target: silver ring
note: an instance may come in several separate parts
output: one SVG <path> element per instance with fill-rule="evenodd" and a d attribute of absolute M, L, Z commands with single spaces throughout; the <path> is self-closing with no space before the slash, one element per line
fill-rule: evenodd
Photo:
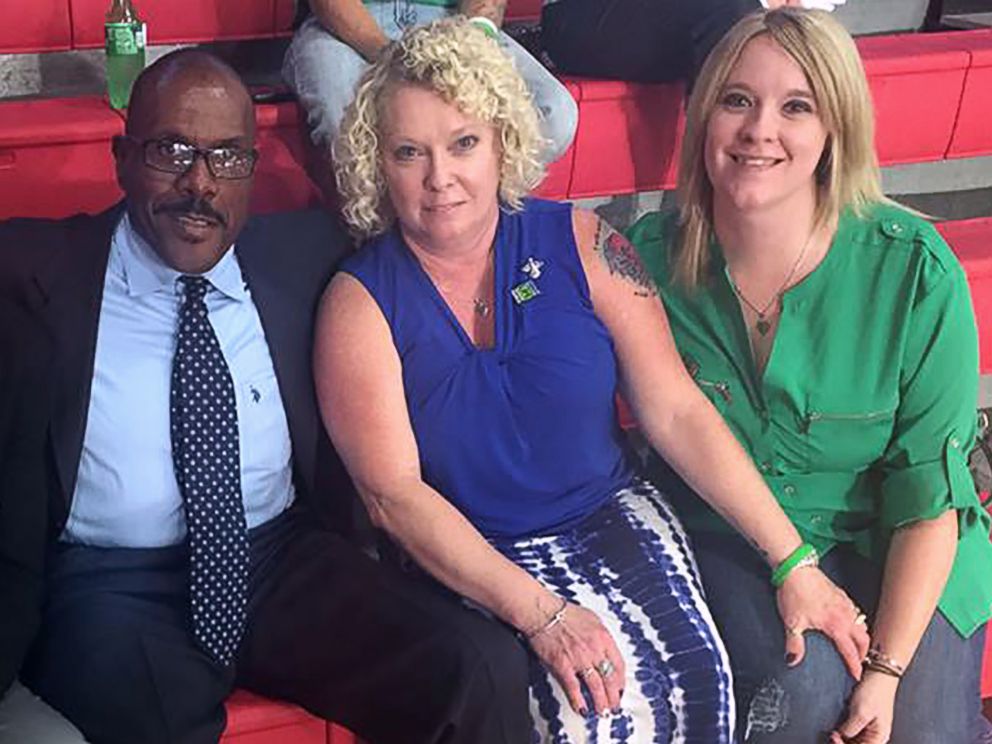
<path fill-rule="evenodd" d="M 615 670 L 613 663 L 607 658 L 605 658 L 596 664 L 596 669 L 604 679 L 612 675 Z"/>
<path fill-rule="evenodd" d="M 580 678 L 584 679 L 597 672 L 596 667 L 591 666 L 578 671 L 577 674 Z"/>
<path fill-rule="evenodd" d="M 854 625 L 865 625 L 866 623 L 867 617 L 864 612 L 859 612 L 854 621 Z"/>

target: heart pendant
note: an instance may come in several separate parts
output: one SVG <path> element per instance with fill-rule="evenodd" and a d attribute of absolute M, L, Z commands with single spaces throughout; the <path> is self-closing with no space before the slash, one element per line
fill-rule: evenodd
<path fill-rule="evenodd" d="M 756 328 L 759 333 L 762 337 L 766 336 L 770 330 L 771 326 L 771 323 L 763 318 L 759 318 L 756 323 Z"/>

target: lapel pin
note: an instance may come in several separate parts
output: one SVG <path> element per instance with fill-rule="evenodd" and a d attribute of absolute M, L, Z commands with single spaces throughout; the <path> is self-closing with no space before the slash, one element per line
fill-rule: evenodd
<path fill-rule="evenodd" d="M 538 279 L 541 275 L 544 262 L 533 257 L 529 257 L 520 269 L 523 273 L 531 279 L 534 280 Z"/>

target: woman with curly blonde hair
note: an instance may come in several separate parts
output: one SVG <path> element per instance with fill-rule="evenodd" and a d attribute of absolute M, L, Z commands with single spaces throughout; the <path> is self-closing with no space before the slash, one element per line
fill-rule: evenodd
<path fill-rule="evenodd" d="M 636 478 L 618 426 L 615 395 L 621 381 L 648 437 L 720 512 L 736 523 L 773 566 L 785 560 L 802 542 L 717 414 L 688 377 L 668 336 L 661 304 L 629 243 L 591 213 L 525 196 L 539 177 L 537 120 L 524 85 L 497 45 L 465 21 L 447 20 L 411 31 L 385 50 L 363 79 L 336 146 L 344 214 L 357 234 L 369 240 L 331 282 L 319 312 L 314 369 L 324 421 L 372 517 L 430 577 L 515 629 L 531 651 L 531 699 L 537 742 L 730 742 L 734 716 L 725 656 L 701 593 L 692 557 L 677 519 L 660 492 Z M 782 611 L 830 631 L 856 664 L 868 644 L 851 601 L 814 568 L 796 571 L 783 582 Z"/>
<path fill-rule="evenodd" d="M 702 501 L 683 489 L 670 489 L 692 536 L 707 595 L 731 655 L 743 740 L 749 744 L 786 744 L 821 741 L 827 731 L 833 744 L 975 744 L 989 735 L 980 711 L 979 680 L 984 635 L 992 601 L 990 525 L 968 473 L 967 456 L 975 437 L 978 384 L 977 337 L 965 273 L 932 224 L 884 198 L 875 154 L 872 102 L 857 47 L 840 24 L 824 12 L 788 8 L 749 16 L 735 26 L 706 61 L 689 105 L 679 181 L 680 213 L 647 215 L 629 233 L 661 289 L 676 343 L 699 386 L 720 409 L 825 571 L 861 605 L 873 640 L 862 667 L 852 670 L 820 635 L 787 614 L 784 632 L 776 611 L 776 593 L 763 566 Z M 670 483 L 660 467 L 656 482 Z"/>

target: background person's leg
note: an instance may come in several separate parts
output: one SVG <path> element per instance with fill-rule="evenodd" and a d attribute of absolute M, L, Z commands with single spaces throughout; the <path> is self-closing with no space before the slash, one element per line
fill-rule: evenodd
<path fill-rule="evenodd" d="M 455 598 L 430 589 L 374 561 L 335 534 L 309 527 L 304 516 L 289 515 L 278 523 L 267 525 L 252 535 L 253 566 L 250 623 L 239 662 L 239 683 L 264 695 L 290 700 L 325 718 L 342 723 L 369 741 L 379 744 L 516 744 L 528 741 L 531 728 L 527 704 L 526 653 L 507 628 L 470 609 Z"/>
<path fill-rule="evenodd" d="M 217 741 L 225 725 L 224 700 L 232 687 L 233 671 L 220 669 L 196 647 L 189 631 L 188 564 L 185 548 L 130 550 L 64 546 L 51 559 L 49 591 L 41 632 L 24 673 L 26 684 L 75 724 L 92 744 L 181 742 L 185 744 L 211 744 Z"/>
<path fill-rule="evenodd" d="M 294 91 L 307 114 L 309 128 L 313 142 L 327 153 L 339 129 L 346 107 L 353 99 L 355 86 L 368 63 L 349 46 L 336 38 L 311 15 L 296 32 L 283 60 L 282 73 L 284 79 Z"/>
<path fill-rule="evenodd" d="M 669 82 L 692 78 L 713 46 L 740 17 L 760 7 L 758 0 L 560 0 L 544 7 L 542 14 L 542 44 L 558 70 L 564 73 L 642 82 Z"/>
<path fill-rule="evenodd" d="M 540 118 L 541 134 L 550 144 L 542 159 L 547 163 L 553 162 L 563 155 L 570 145 L 575 135 L 578 122 L 578 107 L 573 97 L 560 81 L 542 64 L 510 36 L 503 32 L 500 36 L 500 44 L 514 60 L 514 64 L 530 90 Z"/>

